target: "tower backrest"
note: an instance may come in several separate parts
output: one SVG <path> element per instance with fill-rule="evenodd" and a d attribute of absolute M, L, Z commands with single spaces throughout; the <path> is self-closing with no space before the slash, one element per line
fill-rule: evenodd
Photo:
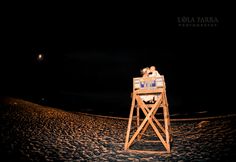
<path fill-rule="evenodd" d="M 133 89 L 134 91 L 140 89 L 147 90 L 152 89 L 163 88 L 165 85 L 164 77 L 162 74 L 161 77 L 146 77 L 148 78 L 139 77 L 133 78 Z"/>

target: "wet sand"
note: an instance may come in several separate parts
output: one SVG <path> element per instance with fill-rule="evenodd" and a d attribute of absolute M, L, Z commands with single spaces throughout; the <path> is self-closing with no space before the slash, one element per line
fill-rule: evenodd
<path fill-rule="evenodd" d="M 177 120 L 171 119 L 171 125 L 173 140 L 171 144 L 171 154 L 156 154 L 136 153 L 125 151 L 124 146 L 128 120 L 126 119 L 99 116 L 81 113 L 69 112 L 60 109 L 38 105 L 30 102 L 17 99 L 8 98 L 1 101 L 0 108 L 0 118 L 1 130 L 0 134 L 1 154 L 1 160 L 10 161 L 89 161 L 172 161 L 235 161 L 236 155 L 236 115 L 227 116 L 219 118 L 207 118 L 196 120 Z M 144 144 L 141 142 L 133 145 L 131 148 L 140 149 L 153 149 L 161 148 L 161 145 L 151 144 Z M 155 137 L 152 131 L 148 129 L 146 136 L 151 138 Z"/>

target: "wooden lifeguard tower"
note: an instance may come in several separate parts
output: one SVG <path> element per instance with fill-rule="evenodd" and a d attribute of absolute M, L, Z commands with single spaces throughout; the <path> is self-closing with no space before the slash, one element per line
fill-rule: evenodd
<path fill-rule="evenodd" d="M 124 149 L 128 151 L 140 152 L 155 153 L 171 153 L 170 142 L 172 140 L 170 132 L 171 131 L 170 126 L 170 121 L 168 105 L 166 93 L 166 89 L 164 77 L 162 74 L 161 77 L 133 78 L 133 86 L 132 101 L 127 130 Z M 155 134 L 158 140 L 144 141 L 145 142 L 151 142 L 162 143 L 162 148 L 164 145 L 164 150 L 158 150 L 130 149 L 131 145 L 142 140 L 142 138 L 150 125 L 153 129 Z M 157 111 L 162 108 L 162 119 L 157 117 Z M 149 103 L 144 100 L 145 97 L 153 98 L 152 102 Z M 136 109 L 136 117 L 134 114 L 134 109 Z M 142 110 L 143 114 L 140 114 L 140 109 Z M 136 122 L 132 121 L 136 119 Z M 143 115 L 143 118 L 140 116 Z"/>

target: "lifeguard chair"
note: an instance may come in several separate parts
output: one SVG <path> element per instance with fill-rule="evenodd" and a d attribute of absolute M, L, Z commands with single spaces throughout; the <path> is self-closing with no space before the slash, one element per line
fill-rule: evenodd
<path fill-rule="evenodd" d="M 161 77 L 133 78 L 133 84 L 132 101 L 127 130 L 125 142 L 125 150 L 137 152 L 158 153 L 171 153 L 170 145 L 170 141 L 172 140 L 170 132 L 170 121 L 168 105 L 166 93 L 166 89 L 164 77 L 162 74 Z M 153 129 L 155 134 L 158 140 L 148 140 L 150 141 L 144 139 L 144 142 L 149 142 L 162 143 L 163 150 L 155 150 L 133 149 L 129 148 L 136 142 L 139 143 L 150 125 Z M 157 117 L 157 111 L 162 108 L 162 119 Z M 144 119 L 141 118 L 140 109 L 142 110 Z M 134 109 L 136 109 L 136 116 L 134 116 Z M 136 124 L 132 121 L 136 119 Z M 147 101 L 148 98 L 151 101 Z"/>

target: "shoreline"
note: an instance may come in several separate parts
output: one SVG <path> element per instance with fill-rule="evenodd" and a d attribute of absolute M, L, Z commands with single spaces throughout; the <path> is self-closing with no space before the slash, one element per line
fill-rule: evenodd
<path fill-rule="evenodd" d="M 110 111 L 108 112 L 100 112 L 100 113 L 93 109 L 87 109 L 89 110 L 83 109 L 78 109 L 78 111 L 69 109 L 68 110 L 62 107 L 58 107 L 49 105 L 46 105 L 34 102 L 29 100 L 19 98 L 7 97 L 0 98 L 0 103 L 1 105 L 1 100 L 15 100 L 13 101 L 12 101 L 11 105 L 16 105 L 17 101 L 20 102 L 25 102 L 35 104 L 41 106 L 43 106 L 61 110 L 64 111 L 73 113 L 77 114 L 82 114 L 86 115 L 93 116 L 108 118 L 115 119 L 128 120 L 129 118 L 129 111 L 127 111 L 126 118 L 124 114 L 123 115 L 119 115 L 119 113 Z M 175 113 L 171 114 L 170 112 L 170 120 L 173 121 L 190 121 L 207 120 L 211 120 L 223 118 L 227 118 L 236 117 L 236 111 L 235 113 L 227 112 L 223 112 L 221 113 L 217 112 L 202 111 L 198 112 L 194 112 L 180 113 Z M 162 115 L 161 112 L 160 115 Z M 162 120 L 161 117 L 160 120 Z"/>

